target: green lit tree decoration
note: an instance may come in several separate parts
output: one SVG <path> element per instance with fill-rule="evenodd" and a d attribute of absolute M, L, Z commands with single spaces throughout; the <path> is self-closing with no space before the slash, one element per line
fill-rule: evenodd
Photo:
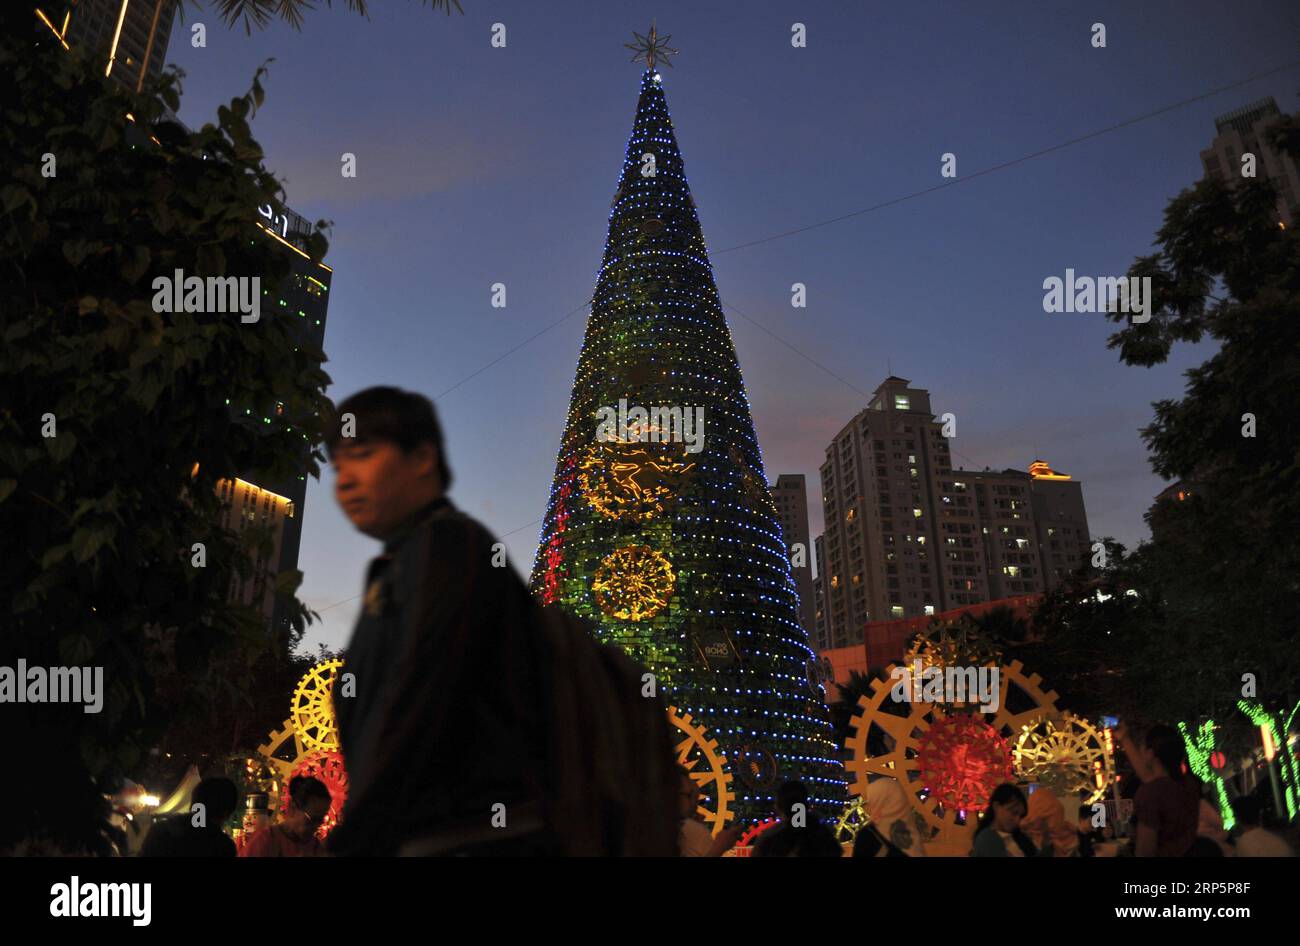
<path fill-rule="evenodd" d="M 840 811 L 845 799 L 845 779 L 825 704 L 807 693 L 805 664 L 814 655 L 797 620 L 797 595 L 738 366 L 659 77 L 651 67 L 642 75 L 640 97 L 614 202 L 531 581 L 536 596 L 593 622 L 602 641 L 617 643 L 654 672 L 664 698 L 704 726 L 728 759 L 775 759 L 773 777 L 737 785 L 736 816 L 748 820 L 771 814 L 773 787 L 789 777 L 803 780 L 825 816 Z M 699 451 L 596 439 L 599 412 L 620 403 L 704 412 L 704 436 Z M 668 52 L 654 30 L 637 47 L 650 65 Z"/>
<path fill-rule="evenodd" d="M 1274 761 L 1281 772 L 1283 786 L 1283 796 L 1289 820 L 1295 820 L 1297 813 L 1297 799 L 1298 777 L 1296 761 L 1288 745 L 1287 737 L 1300 705 L 1300 701 L 1287 713 L 1269 711 L 1261 703 L 1240 699 L 1237 704 L 1239 709 L 1250 718 L 1255 725 L 1266 728 L 1277 751 Z"/>
<path fill-rule="evenodd" d="M 1216 746 L 1215 727 L 1213 720 L 1206 720 L 1194 731 L 1181 721 L 1178 726 L 1187 750 L 1190 767 L 1198 779 L 1214 786 L 1224 829 L 1231 830 L 1235 822 L 1235 817 L 1223 778 L 1214 770 L 1210 762 Z"/>

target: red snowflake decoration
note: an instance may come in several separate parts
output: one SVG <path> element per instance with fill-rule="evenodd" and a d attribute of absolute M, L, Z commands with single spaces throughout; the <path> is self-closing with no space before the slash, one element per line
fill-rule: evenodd
<path fill-rule="evenodd" d="M 286 810 L 289 802 L 289 785 L 293 777 L 302 776 L 315 777 L 326 785 L 331 795 L 331 806 L 315 835 L 323 841 L 336 824 L 346 801 L 348 790 L 348 779 L 341 753 L 334 751 L 317 751 L 306 755 L 285 781 L 281 796 L 281 808 Z"/>
<path fill-rule="evenodd" d="M 923 784 L 928 787 L 931 797 L 945 808 L 978 812 L 983 811 L 994 788 L 1000 784 L 1013 781 L 1012 755 L 1008 744 L 992 726 L 970 715 L 959 715 L 937 720 L 918 741 L 918 764 Z"/>

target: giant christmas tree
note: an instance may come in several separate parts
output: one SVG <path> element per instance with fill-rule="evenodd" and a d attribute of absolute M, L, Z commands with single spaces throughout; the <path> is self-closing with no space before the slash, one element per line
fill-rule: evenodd
<path fill-rule="evenodd" d="M 787 778 L 803 779 L 822 814 L 833 814 L 844 798 L 843 779 L 820 687 L 810 680 L 808 662 L 814 655 L 796 618 L 796 592 L 740 373 L 653 56 L 662 53 L 652 36 L 634 123 L 611 212 L 608 231 L 531 582 L 538 597 L 597 623 L 601 640 L 618 643 L 653 671 L 664 699 L 716 741 L 732 776 L 731 814 L 744 820 L 767 816 L 776 784 Z"/>

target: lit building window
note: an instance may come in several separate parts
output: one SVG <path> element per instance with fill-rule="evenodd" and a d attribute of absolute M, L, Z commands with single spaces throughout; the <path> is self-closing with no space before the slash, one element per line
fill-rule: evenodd
<path fill-rule="evenodd" d="M 894 407 L 898 410 L 910 410 L 910 398 L 905 395 L 894 395 Z"/>

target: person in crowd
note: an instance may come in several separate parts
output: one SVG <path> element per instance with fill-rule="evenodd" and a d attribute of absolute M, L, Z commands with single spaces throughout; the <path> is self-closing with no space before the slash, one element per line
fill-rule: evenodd
<path fill-rule="evenodd" d="M 190 811 L 155 820 L 138 854 L 143 857 L 236 857 L 236 844 L 222 829 L 223 824 L 233 815 L 238 806 L 238 791 L 234 782 L 227 778 L 213 777 L 201 780 L 192 793 Z"/>
<path fill-rule="evenodd" d="M 779 823 L 760 834 L 754 845 L 753 857 L 842 857 L 843 851 L 832 830 L 818 819 L 810 804 L 806 786 L 801 781 L 786 781 L 779 786 L 776 793 L 775 806 Z"/>
<path fill-rule="evenodd" d="M 1190 855 L 1197 838 L 1200 815 L 1200 782 L 1186 770 L 1184 741 L 1178 730 L 1168 725 L 1151 726 L 1140 740 L 1122 723 L 1118 730 L 1121 743 L 1141 782 L 1134 799 L 1135 844 L 1134 855 L 1140 857 L 1180 857 Z"/>
<path fill-rule="evenodd" d="M 1223 857 L 1234 856 L 1235 852 L 1229 843 L 1228 833 L 1224 828 L 1220 810 L 1206 798 L 1201 798 L 1198 810 L 1197 836 L 1188 852 L 1188 856 L 1197 857 Z"/>
<path fill-rule="evenodd" d="M 1283 837 L 1263 827 L 1262 820 L 1263 807 L 1257 795 L 1246 795 L 1235 799 L 1232 803 L 1233 811 L 1242 830 L 1235 844 L 1236 855 L 1240 857 L 1293 857 L 1297 854 Z"/>
<path fill-rule="evenodd" d="M 680 819 L 679 854 L 684 857 L 720 857 L 734 846 L 743 831 L 739 825 L 732 825 L 725 828 L 715 837 L 707 826 L 698 818 L 698 809 L 701 792 L 698 784 L 685 769 L 680 769 L 681 785 L 678 814 Z"/>
<path fill-rule="evenodd" d="M 896 779 L 887 777 L 875 780 L 868 785 L 864 798 L 864 809 L 869 820 L 859 830 L 854 840 L 852 857 L 925 857 L 926 853 L 923 832 L 919 830 L 912 806 L 908 802 L 905 791 Z"/>
<path fill-rule="evenodd" d="M 453 480 L 433 403 L 423 396 L 389 387 L 372 387 L 341 402 L 325 443 L 336 473 L 335 498 L 359 532 L 384 543 L 383 552 L 368 565 L 364 603 L 340 672 L 354 675 L 355 693 L 334 701 L 342 749 L 349 776 L 349 794 L 342 818 L 328 841 L 337 855 L 466 856 L 537 856 L 555 853 L 555 840 L 545 812 L 546 744 L 543 668 L 537 634 L 540 609 L 514 570 L 495 561 L 495 540 L 482 525 L 456 508 L 445 494 Z"/>
<path fill-rule="evenodd" d="M 315 834 L 330 810 L 332 801 L 328 786 L 312 776 L 295 776 L 289 783 L 290 799 L 282 820 L 251 835 L 240 853 L 241 857 L 313 857 L 326 856 L 325 847 Z"/>
<path fill-rule="evenodd" d="M 1078 834 L 1074 826 L 1067 821 L 1063 804 L 1050 788 L 1041 784 L 1029 795 L 1026 815 L 1021 827 L 1037 849 L 1044 850 L 1050 846 L 1054 857 L 1067 857 L 1076 856 L 1078 852 Z"/>
<path fill-rule="evenodd" d="M 1041 852 L 1020 827 L 1029 805 L 1024 794 L 1015 784 L 1003 783 L 995 788 L 977 826 L 971 857 L 1026 857 L 1051 856 L 1052 850 L 1050 844 Z"/>
<path fill-rule="evenodd" d="M 1096 856 L 1096 845 L 1107 839 L 1107 830 L 1094 826 L 1094 819 L 1095 813 L 1092 805 L 1079 805 L 1078 809 L 1076 834 L 1077 840 L 1077 849 L 1079 857 L 1091 857 Z"/>

